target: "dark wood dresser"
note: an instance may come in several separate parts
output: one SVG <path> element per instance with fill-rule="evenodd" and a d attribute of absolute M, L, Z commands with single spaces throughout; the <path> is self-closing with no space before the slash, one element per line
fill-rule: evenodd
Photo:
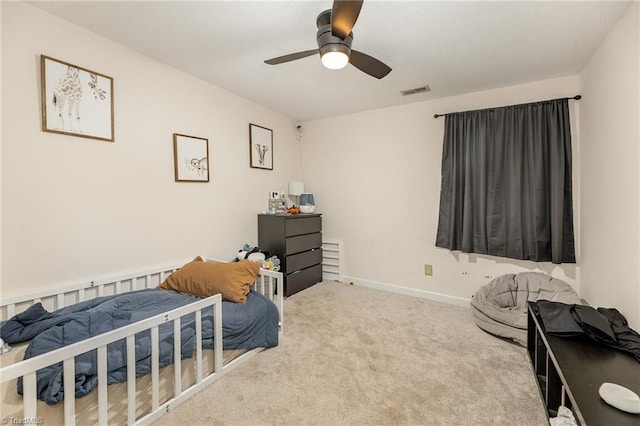
<path fill-rule="evenodd" d="M 290 296 L 322 280 L 322 223 L 321 214 L 277 215 L 269 215 L 259 214 L 258 219 L 258 245 L 260 249 L 278 257 L 281 262 L 281 271 L 284 276 L 284 296 Z"/>

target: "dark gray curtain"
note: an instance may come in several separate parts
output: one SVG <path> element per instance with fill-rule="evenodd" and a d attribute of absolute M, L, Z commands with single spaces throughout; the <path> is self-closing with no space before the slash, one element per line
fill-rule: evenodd
<path fill-rule="evenodd" d="M 554 263 L 575 263 L 572 206 L 571 136 L 567 98 L 528 104 L 449 114 L 445 117 L 445 124 L 439 218 L 436 246 L 466 252 L 537 261 L 550 261 Z"/>

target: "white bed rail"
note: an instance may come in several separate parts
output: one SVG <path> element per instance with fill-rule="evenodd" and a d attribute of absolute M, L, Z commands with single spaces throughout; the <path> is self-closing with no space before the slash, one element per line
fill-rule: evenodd
<path fill-rule="evenodd" d="M 65 425 L 75 424 L 75 357 L 90 351 L 97 350 L 98 387 L 98 425 L 108 425 L 107 402 L 107 345 L 126 338 L 127 360 L 127 392 L 128 424 L 147 424 L 190 396 L 209 382 L 216 380 L 223 370 L 222 343 L 222 299 L 220 294 L 193 303 L 76 343 L 2 368 L 0 372 L 0 382 L 3 383 L 23 376 L 23 421 L 37 421 L 37 397 L 36 372 L 44 367 L 63 362 L 64 414 Z M 180 318 L 195 312 L 196 350 L 195 354 L 198 367 L 196 382 L 192 387 L 182 390 L 181 362 L 175 362 L 175 379 L 174 397 L 161 404 L 159 400 L 159 351 L 158 328 L 161 324 L 172 321 L 174 325 L 174 359 L 181 360 L 181 352 Z M 151 355 L 152 411 L 140 418 L 136 418 L 136 383 L 135 334 L 151 329 Z M 214 334 L 214 361 L 213 372 L 205 378 L 202 373 L 202 309 L 213 306 Z"/>
<path fill-rule="evenodd" d="M 49 311 L 56 310 L 75 303 L 101 296 L 119 294 L 130 291 L 157 287 L 166 277 L 183 265 L 178 265 L 164 266 L 137 272 L 124 274 L 114 277 L 83 281 L 76 284 L 63 286 L 55 286 L 28 294 L 21 294 L 0 299 L 0 320 L 5 320 L 25 310 L 32 305 L 40 302 Z"/>

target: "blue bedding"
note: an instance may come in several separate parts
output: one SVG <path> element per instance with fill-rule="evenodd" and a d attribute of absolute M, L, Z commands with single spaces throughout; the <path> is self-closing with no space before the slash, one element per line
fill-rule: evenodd
<path fill-rule="evenodd" d="M 25 359 L 33 357 L 194 302 L 201 298 L 167 290 L 147 289 L 111 296 L 99 297 L 52 312 L 47 312 L 39 302 L 25 311 L 0 324 L 0 336 L 7 343 L 16 343 L 33 339 L 25 351 Z M 278 345 L 278 311 L 274 304 L 261 294 L 251 290 L 244 305 L 223 301 L 222 308 L 224 349 L 250 349 L 260 347 L 272 347 Z M 37 371 L 37 397 L 49 404 L 56 404 L 64 398 L 62 369 L 62 362 Z M 95 350 L 75 357 L 75 397 L 82 397 L 97 386 L 97 355 Z M 124 339 L 107 346 L 108 384 L 126 381 L 126 343 Z M 136 378 L 148 374 L 151 368 L 151 338 L 149 330 L 136 334 Z M 173 362 L 173 322 L 168 322 L 159 326 L 159 359 L 161 368 Z M 195 315 L 191 314 L 181 319 L 181 359 L 192 357 L 195 350 Z M 213 329 L 212 308 L 203 310 L 202 325 L 203 348 L 213 348 Z M 22 380 L 18 379 L 18 392 L 22 394 Z"/>

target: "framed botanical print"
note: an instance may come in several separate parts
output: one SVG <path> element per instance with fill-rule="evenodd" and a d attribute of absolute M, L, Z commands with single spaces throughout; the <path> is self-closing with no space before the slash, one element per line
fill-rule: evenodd
<path fill-rule="evenodd" d="M 261 169 L 273 170 L 273 130 L 253 124 L 249 124 L 250 142 L 250 167 Z"/>

